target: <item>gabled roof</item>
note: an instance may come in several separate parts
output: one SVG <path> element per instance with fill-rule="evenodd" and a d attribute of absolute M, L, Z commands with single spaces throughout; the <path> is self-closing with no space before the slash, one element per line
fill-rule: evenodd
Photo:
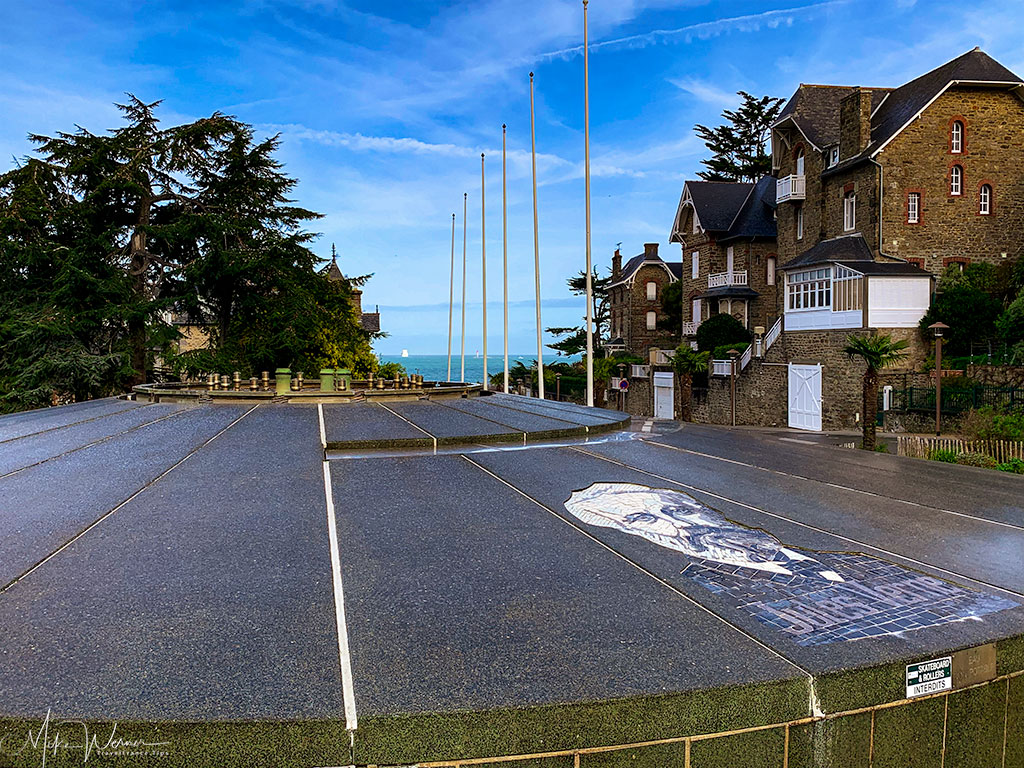
<path fill-rule="evenodd" d="M 740 182 L 686 181 L 684 187 L 689 191 L 689 195 L 701 226 L 706 232 L 724 232 L 728 230 L 754 185 L 750 183 Z"/>
<path fill-rule="evenodd" d="M 801 84 L 785 106 L 773 126 L 776 127 L 788 122 L 794 123 L 805 137 L 816 149 L 821 150 L 832 145 L 838 144 L 840 136 L 840 104 L 843 98 L 856 90 L 856 86 L 845 86 Z M 872 88 L 872 107 L 873 111 L 881 103 L 890 89 L 884 88 Z"/>
<path fill-rule="evenodd" d="M 1024 81 L 1017 75 L 976 47 L 972 50 L 895 89 L 872 116 L 871 142 L 868 149 L 873 156 L 936 98 L 952 85 L 958 84 L 1015 87 L 1024 87 Z"/>
<path fill-rule="evenodd" d="M 677 279 L 681 276 L 682 263 L 668 265 L 658 254 L 649 254 L 645 252 L 630 258 L 623 266 L 618 280 L 609 284 L 608 288 L 631 283 L 637 271 L 645 265 L 653 265 L 665 269 L 671 277 Z M 678 266 L 678 270 L 674 268 Z"/>
<path fill-rule="evenodd" d="M 777 225 L 774 214 L 776 203 L 776 178 L 766 175 L 759 180 L 751 189 L 742 205 L 731 223 L 725 236 L 720 238 L 721 242 L 742 238 L 769 238 L 773 239 L 777 237 Z"/>
<path fill-rule="evenodd" d="M 795 258 L 780 267 L 783 271 L 831 263 L 839 264 L 866 275 L 932 276 L 929 272 L 907 262 L 897 260 L 883 261 L 875 261 L 871 250 L 862 234 L 845 235 L 821 241 Z M 892 259 L 883 254 L 884 258 Z"/>

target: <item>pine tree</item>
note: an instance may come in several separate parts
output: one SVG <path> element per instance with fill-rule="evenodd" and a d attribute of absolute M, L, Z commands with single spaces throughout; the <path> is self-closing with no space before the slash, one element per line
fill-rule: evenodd
<path fill-rule="evenodd" d="M 706 181 L 729 181 L 754 182 L 771 171 L 771 155 L 765 151 L 770 135 L 771 127 L 781 111 L 785 99 L 767 96 L 757 98 L 744 91 L 739 91 L 742 102 L 737 110 L 724 110 L 721 115 L 728 122 L 715 128 L 697 124 L 694 130 L 712 153 L 712 157 L 701 162 L 708 169 L 697 174 Z"/>
<path fill-rule="evenodd" d="M 606 334 L 609 310 L 608 303 L 608 287 L 611 283 L 611 276 L 600 278 L 596 270 L 592 274 L 592 284 L 593 304 L 592 313 L 594 328 L 593 341 L 595 349 L 599 349 Z M 550 334 L 561 337 L 558 341 L 547 346 L 562 355 L 570 356 L 586 352 L 586 329 L 585 325 L 577 327 L 552 327 L 544 329 Z M 582 271 L 578 275 L 568 278 L 567 283 L 572 295 L 586 296 L 586 273 Z"/>

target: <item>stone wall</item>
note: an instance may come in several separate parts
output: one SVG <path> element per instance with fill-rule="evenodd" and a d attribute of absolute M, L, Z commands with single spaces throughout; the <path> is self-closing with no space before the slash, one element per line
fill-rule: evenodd
<path fill-rule="evenodd" d="M 976 383 L 989 386 L 1010 387 L 1024 387 L 1024 366 L 1002 366 L 972 365 L 967 368 L 966 377 Z"/>
<path fill-rule="evenodd" d="M 1024 253 L 1024 154 L 1020 150 L 1020 139 L 1024 132 L 1024 103 L 1011 93 L 979 88 L 955 87 L 943 94 L 881 152 L 878 158 L 884 167 L 883 251 L 900 257 L 922 259 L 924 267 L 938 276 L 949 259 L 965 259 L 996 264 Z M 964 123 L 964 153 L 954 154 L 950 152 L 950 130 L 954 118 Z M 920 224 L 907 224 L 906 198 L 912 190 L 921 193 Z M 963 195 L 956 197 L 949 195 L 949 168 L 956 163 L 964 168 Z M 979 215 L 979 188 L 983 182 L 993 185 L 993 203 L 991 215 Z"/>

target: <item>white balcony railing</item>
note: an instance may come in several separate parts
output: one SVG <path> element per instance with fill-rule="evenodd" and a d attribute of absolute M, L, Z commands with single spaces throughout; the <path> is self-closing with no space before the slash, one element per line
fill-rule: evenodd
<path fill-rule="evenodd" d="M 805 200 L 805 175 L 789 175 L 777 179 L 777 183 L 776 202 L 779 203 L 794 200 Z"/>
<path fill-rule="evenodd" d="M 747 270 L 710 274 L 708 277 L 708 288 L 728 286 L 744 286 L 748 284 L 748 279 Z"/>
<path fill-rule="evenodd" d="M 685 321 L 682 324 L 682 334 L 685 336 L 692 336 L 696 334 L 699 323 L 695 322 Z"/>
<path fill-rule="evenodd" d="M 731 372 L 731 360 L 712 360 L 712 376 L 730 376 Z"/>
<path fill-rule="evenodd" d="M 773 325 L 764 338 L 763 347 L 764 354 L 766 353 L 779 337 L 782 330 L 782 316 L 780 316 Z"/>
<path fill-rule="evenodd" d="M 631 367 L 630 376 L 635 379 L 646 379 L 650 378 L 650 365 L 642 365 L 632 364 Z"/>

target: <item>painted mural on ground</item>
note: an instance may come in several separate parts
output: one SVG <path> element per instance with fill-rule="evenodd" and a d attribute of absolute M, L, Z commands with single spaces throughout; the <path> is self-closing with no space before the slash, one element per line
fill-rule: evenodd
<path fill-rule="evenodd" d="M 967 620 L 1017 606 L 1015 602 L 944 581 L 874 557 L 855 553 L 812 552 L 788 548 L 769 533 L 737 524 L 683 492 L 626 483 L 596 483 L 571 495 L 565 506 L 570 513 L 586 524 L 610 528 L 640 537 L 688 556 L 681 574 L 713 592 L 731 597 L 740 607 L 763 623 L 792 636 L 799 645 L 808 646 L 902 633 Z"/>

